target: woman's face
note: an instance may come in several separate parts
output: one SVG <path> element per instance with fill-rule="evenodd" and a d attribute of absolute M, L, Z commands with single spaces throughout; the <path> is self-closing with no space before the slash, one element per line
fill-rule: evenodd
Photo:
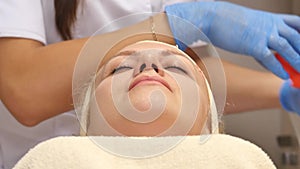
<path fill-rule="evenodd" d="M 100 68 L 98 77 L 95 83 L 95 90 L 96 106 L 99 110 L 92 109 L 89 121 L 88 131 L 92 134 L 103 135 L 147 136 L 180 135 L 191 135 L 200 134 L 202 129 L 206 122 L 209 109 L 209 99 L 205 79 L 200 69 L 183 53 L 178 49 L 169 45 L 152 41 L 143 41 L 126 47 L 113 56 L 107 63 Z M 95 112 L 103 118 L 101 124 L 93 114 Z M 104 127 L 103 120 L 107 126 Z"/>

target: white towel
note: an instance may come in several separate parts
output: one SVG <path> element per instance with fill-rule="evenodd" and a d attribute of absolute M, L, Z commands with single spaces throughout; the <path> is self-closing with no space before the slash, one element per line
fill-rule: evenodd
<path fill-rule="evenodd" d="M 262 149 L 251 143 L 236 137 L 220 134 L 215 134 L 204 137 L 209 139 L 204 143 L 200 143 L 200 136 L 187 136 L 176 146 L 172 149 L 161 154 L 150 158 L 139 159 L 127 158 L 115 155 L 104 150 L 98 146 L 88 137 L 58 137 L 41 143 L 27 153 L 16 165 L 13 169 L 80 169 L 84 168 L 89 169 L 109 168 L 128 169 L 142 168 L 153 169 L 161 168 L 166 169 L 192 169 L 196 168 L 215 169 L 221 168 L 226 169 L 272 169 L 276 168 L 268 156 Z M 126 137 L 97 137 L 97 139 L 107 141 L 124 150 L 128 149 Z M 130 145 L 131 152 L 146 151 L 154 149 L 156 147 L 148 147 L 134 146 Z M 162 146 L 171 140 L 179 138 L 178 137 L 158 137 L 153 139 L 160 142 Z M 124 140 L 122 146 L 117 143 Z"/>

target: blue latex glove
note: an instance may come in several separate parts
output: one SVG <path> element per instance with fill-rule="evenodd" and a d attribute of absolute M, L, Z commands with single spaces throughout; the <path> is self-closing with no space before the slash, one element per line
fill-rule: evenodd
<path fill-rule="evenodd" d="M 202 30 L 203 33 L 208 37 L 212 44 L 226 50 L 233 52 L 252 56 L 265 67 L 281 78 L 286 79 L 289 77 L 281 65 L 274 56 L 271 50 L 275 50 L 293 67 L 300 73 L 300 36 L 297 31 L 300 31 L 300 19 L 298 16 L 290 15 L 282 15 L 265 12 L 251 9 L 225 2 L 191 2 L 189 3 L 181 3 L 168 6 L 165 9 L 168 16 L 169 23 L 174 36 L 177 43 L 181 49 L 185 49 L 187 47 L 179 41 L 182 41 L 189 45 L 202 38 L 188 30 L 191 26 L 184 25 L 178 18 L 182 18 L 190 22 L 196 27 Z"/>
<path fill-rule="evenodd" d="M 293 87 L 291 81 L 287 80 L 287 82 L 286 80 L 282 86 L 280 93 L 280 101 L 284 109 L 291 112 L 296 112 L 299 116 L 300 114 L 300 89 L 296 88 Z"/>

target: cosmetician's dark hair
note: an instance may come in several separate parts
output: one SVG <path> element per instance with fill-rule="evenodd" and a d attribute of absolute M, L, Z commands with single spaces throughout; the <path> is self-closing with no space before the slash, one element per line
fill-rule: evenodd
<path fill-rule="evenodd" d="M 61 36 L 64 40 L 68 40 L 72 39 L 71 28 L 76 20 L 76 16 L 77 8 L 79 1 L 80 0 L 56 0 L 54 1 L 55 11 L 55 17 L 56 27 L 59 32 Z"/>

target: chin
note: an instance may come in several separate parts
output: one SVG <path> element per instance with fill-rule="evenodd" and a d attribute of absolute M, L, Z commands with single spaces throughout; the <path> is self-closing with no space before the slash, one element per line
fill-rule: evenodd
<path fill-rule="evenodd" d="M 165 90 L 166 89 L 157 89 L 155 88 L 151 90 L 143 88 L 144 89 L 138 88 L 133 88 L 129 93 L 129 97 L 132 104 L 137 110 L 142 111 L 146 111 L 151 109 L 155 109 L 157 108 L 161 110 L 161 108 L 165 109 L 166 108 L 168 104 L 173 105 L 179 105 L 180 101 L 180 98 L 175 94 Z"/>

